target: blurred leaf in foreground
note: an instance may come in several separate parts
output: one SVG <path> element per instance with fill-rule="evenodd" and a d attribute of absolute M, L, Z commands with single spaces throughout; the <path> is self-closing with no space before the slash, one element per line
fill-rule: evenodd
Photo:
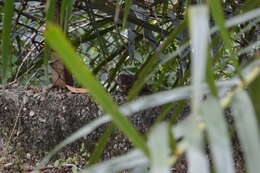
<path fill-rule="evenodd" d="M 169 142 L 170 142 L 169 138 L 168 129 L 168 124 L 166 123 L 162 123 L 157 125 L 151 130 L 150 136 L 149 134 L 148 145 L 150 150 L 151 158 L 151 173 L 159 173 L 157 172 L 164 173 L 168 173 L 172 172 L 170 170 L 171 167 L 170 162 L 170 146 Z"/>
<path fill-rule="evenodd" d="M 260 76 L 258 76 L 255 80 L 254 82 L 249 85 L 249 94 L 251 98 L 252 102 L 253 103 L 257 118 L 258 122 L 258 126 L 260 126 L 260 90 L 259 92 L 260 86 Z"/>
<path fill-rule="evenodd" d="M 127 137 L 132 141 L 135 146 L 143 150 L 143 152 L 148 156 L 148 149 L 143 138 L 138 134 L 127 119 L 119 110 L 118 106 L 114 103 L 112 98 L 108 95 L 103 87 L 95 77 L 88 69 L 86 66 L 76 54 L 72 46 L 68 41 L 59 28 L 53 24 L 49 23 L 45 35 L 47 40 L 50 45 L 58 54 L 61 58 L 63 62 L 82 86 L 89 90 L 90 94 L 92 95 L 96 102 L 102 106 L 106 112 L 110 114 L 112 118 L 112 121 L 116 124 L 118 128 L 124 132 Z"/>
<path fill-rule="evenodd" d="M 258 126 L 255 115 L 254 109 L 249 97 L 245 91 L 241 89 L 236 92 L 231 108 L 235 119 L 235 124 L 237 129 L 237 133 L 240 141 L 241 146 L 244 156 L 247 168 L 249 173 L 255 173 L 259 172 L 260 168 L 259 159 L 260 161 L 260 135 L 258 130 Z"/>
<path fill-rule="evenodd" d="M 219 102 L 215 97 L 209 96 L 205 102 L 201 105 L 203 119 L 205 120 L 207 133 L 209 141 L 210 147 L 211 152 L 213 157 L 213 165 L 215 165 L 217 172 L 218 173 L 233 173 L 235 172 L 234 167 L 234 163 L 232 157 L 232 151 L 227 128 L 223 113 Z"/>

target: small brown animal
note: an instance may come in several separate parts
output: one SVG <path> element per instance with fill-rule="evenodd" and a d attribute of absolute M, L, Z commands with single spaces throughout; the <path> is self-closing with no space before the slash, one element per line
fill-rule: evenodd
<path fill-rule="evenodd" d="M 118 76 L 116 81 L 119 86 L 120 91 L 127 94 L 134 84 L 136 80 L 136 77 L 134 75 L 122 73 L 123 74 L 119 74 L 119 76 Z M 152 93 L 152 91 L 147 87 L 149 86 L 145 85 L 140 92 L 139 95 L 146 95 Z"/>

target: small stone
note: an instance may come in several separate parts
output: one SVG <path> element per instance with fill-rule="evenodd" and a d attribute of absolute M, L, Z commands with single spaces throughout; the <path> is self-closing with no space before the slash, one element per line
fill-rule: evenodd
<path fill-rule="evenodd" d="M 4 166 L 4 168 L 7 168 L 13 165 L 15 163 L 9 162 L 11 163 L 6 163 Z"/>
<path fill-rule="evenodd" d="M 46 121 L 47 120 L 43 118 L 39 118 L 39 120 L 41 123 L 45 123 Z"/>
<path fill-rule="evenodd" d="M 26 96 L 24 96 L 23 99 L 23 104 L 25 104 L 29 102 L 29 98 Z"/>
<path fill-rule="evenodd" d="M 30 111 L 29 116 L 31 116 L 31 117 L 35 115 L 36 114 L 32 111 Z"/>
<path fill-rule="evenodd" d="M 30 159 L 31 158 L 31 154 L 29 153 L 27 153 L 26 156 L 27 159 Z"/>
<path fill-rule="evenodd" d="M 41 97 L 40 100 L 41 102 L 45 100 L 45 97 Z"/>
<path fill-rule="evenodd" d="M 62 108 L 63 112 L 66 112 L 66 106 L 63 106 Z"/>

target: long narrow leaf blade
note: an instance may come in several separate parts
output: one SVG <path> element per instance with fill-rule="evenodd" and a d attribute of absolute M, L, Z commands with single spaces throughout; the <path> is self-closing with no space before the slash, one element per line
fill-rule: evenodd
<path fill-rule="evenodd" d="M 48 0 L 46 3 L 46 10 L 45 8 L 46 14 L 46 21 L 49 22 L 50 22 L 54 20 L 56 4 L 56 0 Z M 48 79 L 48 62 L 51 51 L 50 47 L 46 41 L 44 51 L 44 58 L 43 56 L 44 63 L 44 67 L 46 79 Z M 48 25 L 46 25 L 46 28 L 48 28 Z"/>
<path fill-rule="evenodd" d="M 148 163 L 148 159 L 146 158 L 140 150 L 135 150 L 131 151 L 122 156 L 117 157 L 107 161 L 97 164 L 85 169 L 84 169 L 79 173 L 113 173 L 128 169 L 134 168 Z"/>
<path fill-rule="evenodd" d="M 3 69 L 2 80 L 3 78 L 3 83 L 7 82 L 8 78 L 8 72 L 11 68 L 10 66 L 11 58 L 11 43 L 10 38 L 12 22 L 12 18 L 14 13 L 14 1 L 12 0 L 7 0 L 9 1 L 5 1 L 4 8 L 4 19 L 3 23 L 2 40 L 2 55 Z"/>
<path fill-rule="evenodd" d="M 162 54 L 163 52 L 183 29 L 186 25 L 186 21 L 185 19 L 181 25 L 175 30 L 165 39 L 163 43 L 159 48 L 149 59 L 140 72 L 139 72 L 137 80 L 129 92 L 129 96 L 128 100 L 132 100 L 137 95 L 144 85 L 145 83 L 148 79 L 154 72 L 153 68 L 154 69 L 157 69 L 156 66 L 158 63 L 158 59 Z"/>
<path fill-rule="evenodd" d="M 257 117 L 258 126 L 260 129 L 259 125 L 260 127 L 260 105 L 259 107 L 260 103 L 260 94 L 259 90 L 260 86 L 260 76 L 258 76 L 252 84 L 251 82 L 251 85 L 249 87 L 249 92 L 252 102 L 254 106 L 254 107 Z"/>
<path fill-rule="evenodd" d="M 187 152 L 187 156 L 189 168 L 189 173 L 208 173 L 209 169 L 206 155 L 205 154 L 203 142 L 203 135 L 202 130 L 198 127 L 198 123 L 197 118 L 198 118 L 202 95 L 202 84 L 204 80 L 205 76 L 206 66 L 206 62 L 208 45 L 209 33 L 209 17 L 208 10 L 207 6 L 203 5 L 199 5 L 190 7 L 189 12 L 189 27 L 191 40 L 192 56 L 192 86 L 193 90 L 192 95 L 193 95 L 192 102 L 192 109 L 190 127 L 189 132 L 193 133 L 186 133 L 185 137 L 189 144 Z"/>
<path fill-rule="evenodd" d="M 125 3 L 126 1 L 124 10 L 123 23 L 123 27 L 125 28 L 127 21 L 130 9 L 130 7 L 132 4 L 132 0 L 126 0 Z"/>
<path fill-rule="evenodd" d="M 168 124 L 166 123 L 162 123 L 157 125 L 151 130 L 150 136 L 149 134 L 148 144 L 150 151 L 151 156 L 151 160 L 150 162 L 151 168 L 150 172 L 153 173 L 159 173 L 157 172 L 164 173 L 170 173 L 170 165 L 170 149 L 168 128 Z"/>
<path fill-rule="evenodd" d="M 121 130 L 125 133 L 128 138 L 132 141 L 134 145 L 142 149 L 146 155 L 148 154 L 148 150 L 146 145 L 143 139 L 135 130 L 131 125 L 127 119 L 122 114 L 119 110 L 118 106 L 114 103 L 112 98 L 108 95 L 102 86 L 93 75 L 87 68 L 86 66 L 77 55 L 76 55 L 72 46 L 67 40 L 59 28 L 52 24 L 48 24 L 49 26 L 46 31 L 45 35 L 48 42 L 53 49 L 58 53 L 66 67 L 71 71 L 74 76 L 84 87 L 88 89 L 94 98 L 104 109 L 107 112 L 112 116 L 113 121 L 117 126 Z"/>
<path fill-rule="evenodd" d="M 206 67 L 208 43 L 209 37 L 209 23 L 208 25 L 209 19 L 208 9 L 207 7 L 203 5 L 198 5 L 200 6 L 195 6 L 190 8 L 189 11 L 189 25 L 191 41 L 192 53 L 192 73 L 193 95 L 193 110 L 195 114 L 197 113 L 199 105 L 200 100 L 202 96 L 201 91 L 201 85 L 204 80 Z"/>
<path fill-rule="evenodd" d="M 230 38 L 230 34 L 226 28 L 225 25 L 225 21 L 223 9 L 220 0 L 212 0 L 208 1 L 208 2 L 211 9 L 212 15 L 218 26 L 219 27 L 221 36 L 223 39 L 225 47 L 230 51 L 230 55 L 231 59 L 232 60 L 234 65 L 235 65 L 236 69 L 240 76 L 241 78 L 240 69 L 240 68 L 237 60 L 235 56 L 235 54 L 232 48 L 232 42 Z"/>
<path fill-rule="evenodd" d="M 63 29 L 65 32 L 66 33 L 68 29 L 68 24 L 71 16 L 72 8 L 73 10 L 73 5 L 75 0 L 63 0 L 61 6 L 61 12 L 60 17 L 61 25 Z"/>
<path fill-rule="evenodd" d="M 110 137 L 113 131 L 113 125 L 111 124 L 109 124 L 107 128 L 106 126 L 106 129 L 103 134 L 98 141 L 98 142 L 95 147 L 94 151 L 92 152 L 90 156 L 88 165 L 92 165 L 99 161 L 99 160 L 101 157 L 106 145 L 109 141 L 109 137 Z"/>
<path fill-rule="evenodd" d="M 236 92 L 232 105 L 232 110 L 235 120 L 235 124 L 237 129 L 237 133 L 241 144 L 242 151 L 244 152 L 244 156 L 247 168 L 249 173 L 255 173 L 259 172 L 260 168 L 259 159 L 260 161 L 260 134 L 258 130 L 259 129 L 258 127 L 256 118 L 252 103 L 251 102 L 246 92 L 241 89 L 240 90 Z"/>
<path fill-rule="evenodd" d="M 203 134 L 202 129 L 198 126 L 194 120 L 195 119 L 190 119 L 190 121 L 188 121 L 184 129 L 184 137 L 187 144 L 187 152 L 186 154 L 188 162 L 189 168 L 189 173 L 209 173 L 209 165 L 207 157 L 204 150 L 203 139 Z"/>
<path fill-rule="evenodd" d="M 202 104 L 202 114 L 204 121 L 205 119 L 207 134 L 208 134 L 210 146 L 213 157 L 213 165 L 215 165 L 217 172 L 218 173 L 233 173 L 235 172 L 234 167 L 234 163 L 232 157 L 232 151 L 225 120 L 221 109 L 220 104 L 216 98 L 211 96 Z"/>

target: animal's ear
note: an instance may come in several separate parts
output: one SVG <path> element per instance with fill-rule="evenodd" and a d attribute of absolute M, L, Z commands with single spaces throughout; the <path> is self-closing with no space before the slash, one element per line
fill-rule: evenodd
<path fill-rule="evenodd" d="M 52 81 L 53 85 L 61 87 L 66 87 L 66 85 L 74 86 L 73 85 L 73 79 L 71 75 L 67 70 L 60 60 L 56 53 L 52 52 L 51 55 L 52 63 L 50 63 L 52 70 Z"/>
<path fill-rule="evenodd" d="M 120 73 L 122 74 L 119 74 L 116 80 L 117 84 L 118 84 L 121 91 L 124 92 L 128 92 L 133 85 L 135 81 L 135 76 L 130 74 Z"/>

